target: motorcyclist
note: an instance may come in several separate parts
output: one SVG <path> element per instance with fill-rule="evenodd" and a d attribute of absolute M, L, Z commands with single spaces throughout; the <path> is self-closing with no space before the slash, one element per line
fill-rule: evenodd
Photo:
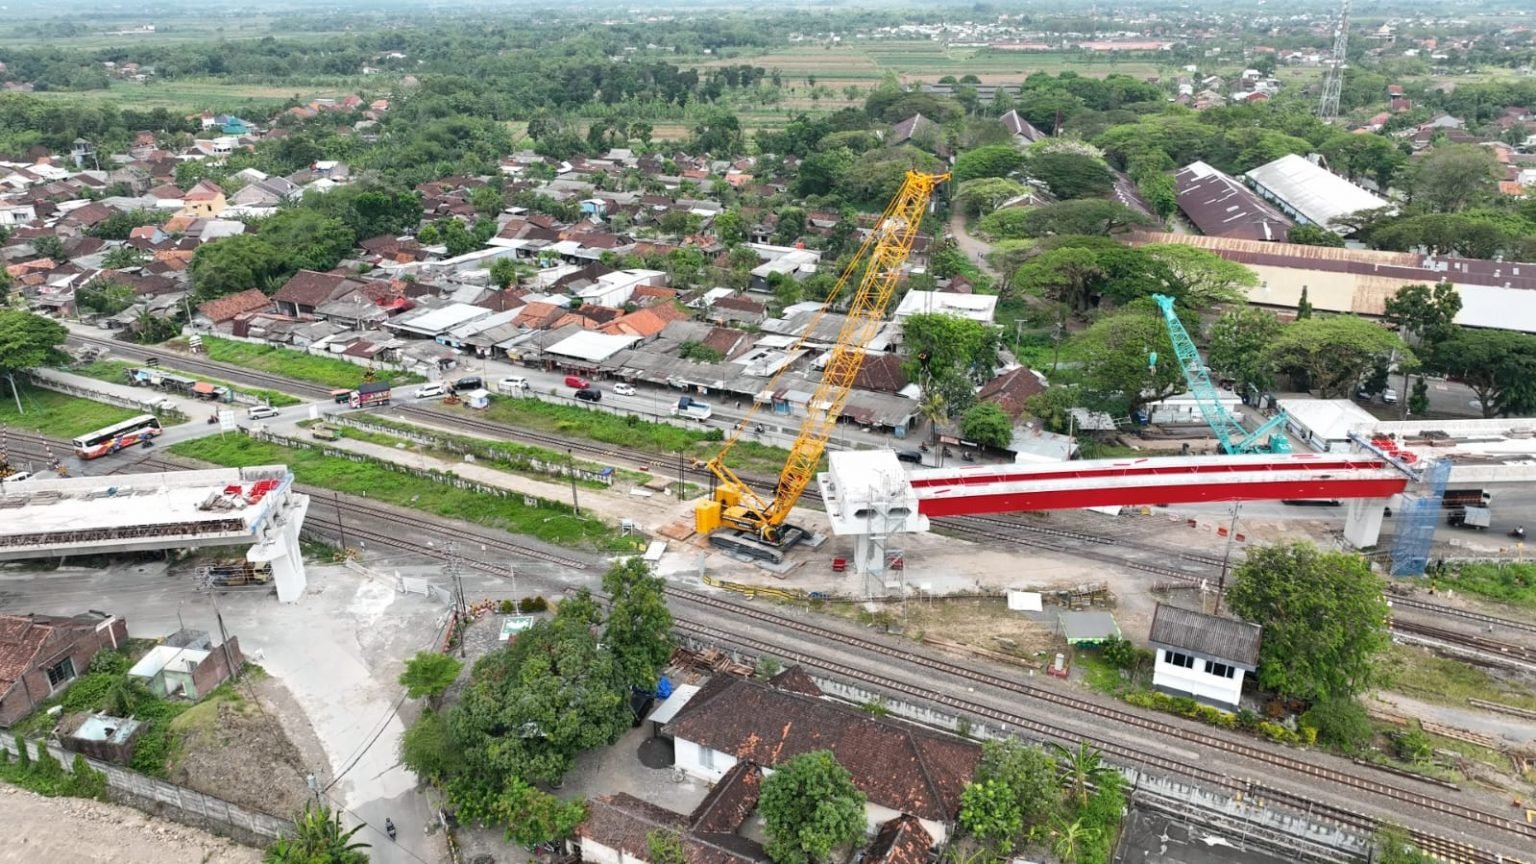
<path fill-rule="evenodd" d="M 386 818 L 385 823 L 385 830 L 391 840 L 395 840 L 397 832 L 396 827 L 390 818 Z"/>

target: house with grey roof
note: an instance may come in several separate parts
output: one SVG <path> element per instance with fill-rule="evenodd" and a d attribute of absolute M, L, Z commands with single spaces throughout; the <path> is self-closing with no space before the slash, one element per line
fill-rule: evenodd
<path fill-rule="evenodd" d="M 1156 650 L 1153 681 L 1154 688 L 1170 694 L 1189 697 L 1203 703 L 1227 710 L 1235 710 L 1239 704 L 1245 674 L 1256 672 L 1263 628 L 1256 624 L 1159 603 L 1155 611 L 1148 643 Z"/>

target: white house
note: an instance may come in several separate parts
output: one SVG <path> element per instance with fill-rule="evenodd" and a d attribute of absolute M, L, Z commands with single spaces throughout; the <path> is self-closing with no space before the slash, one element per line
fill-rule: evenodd
<path fill-rule="evenodd" d="M 1245 674 L 1257 670 L 1262 627 L 1244 621 L 1212 615 L 1159 603 L 1155 611 L 1148 643 L 1157 651 L 1154 667 L 1153 686 L 1160 691 L 1193 698 L 1200 702 L 1228 710 L 1235 710 L 1239 703 Z"/>
<path fill-rule="evenodd" d="M 636 287 L 644 284 L 665 285 L 668 280 L 667 274 L 661 271 L 641 269 L 625 269 L 603 274 L 591 285 L 576 291 L 575 295 L 585 303 L 613 308 L 622 308 L 632 295 Z"/>
<path fill-rule="evenodd" d="M 741 761 L 752 761 L 769 774 L 774 766 L 804 753 L 827 749 L 850 771 L 854 785 L 866 794 L 867 830 L 871 834 L 902 815 L 914 817 L 934 843 L 942 843 L 959 812 L 961 792 L 972 776 L 981 752 L 976 743 L 886 718 L 872 716 L 856 708 L 824 699 L 819 688 L 801 668 L 790 668 L 766 683 L 717 674 L 685 704 L 663 730 L 674 738 L 675 766 L 687 774 L 714 784 Z"/>

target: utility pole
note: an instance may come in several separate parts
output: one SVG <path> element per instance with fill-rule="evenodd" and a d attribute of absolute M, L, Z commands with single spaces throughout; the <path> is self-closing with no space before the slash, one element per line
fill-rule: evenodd
<path fill-rule="evenodd" d="M 342 510 L 339 499 L 339 492 L 333 492 L 333 501 L 336 509 L 342 554 L 345 556 L 347 547 L 347 539 L 345 533 Z"/>
<path fill-rule="evenodd" d="M 571 483 L 572 501 L 573 510 L 575 516 L 580 517 L 580 513 L 576 478 L 574 466 L 574 458 L 572 448 L 568 448 L 568 471 Z"/>
<path fill-rule="evenodd" d="M 455 597 L 454 606 L 454 612 L 455 624 L 458 629 L 456 637 L 459 642 L 460 654 L 461 658 L 465 656 L 466 650 L 463 629 L 467 614 L 467 607 L 463 592 L 461 572 L 461 564 L 456 543 L 450 542 L 447 547 L 448 559 L 445 569 L 452 583 Z"/>
<path fill-rule="evenodd" d="M 1216 594 L 1215 614 L 1220 615 L 1226 580 L 1228 574 L 1231 554 L 1236 537 L 1236 527 L 1241 502 L 1234 502 L 1228 532 L 1227 543 L 1225 551 Z"/>

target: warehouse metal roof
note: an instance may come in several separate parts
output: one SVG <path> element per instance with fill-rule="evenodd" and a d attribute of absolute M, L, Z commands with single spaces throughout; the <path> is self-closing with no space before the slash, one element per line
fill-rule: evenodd
<path fill-rule="evenodd" d="M 1294 154 L 1288 155 L 1250 170 L 1245 175 L 1261 194 L 1271 198 L 1306 221 L 1321 227 L 1329 227 L 1333 219 L 1361 211 L 1391 206 L 1389 202 L 1328 171 L 1304 157 Z"/>

